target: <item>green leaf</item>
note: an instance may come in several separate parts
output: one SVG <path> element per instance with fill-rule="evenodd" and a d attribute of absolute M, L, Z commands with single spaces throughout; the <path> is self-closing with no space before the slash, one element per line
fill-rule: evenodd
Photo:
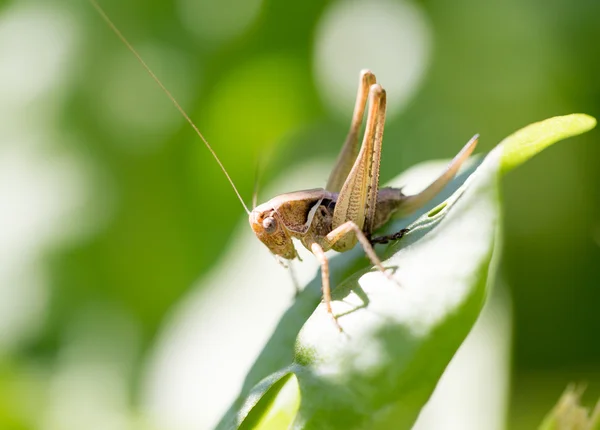
<path fill-rule="evenodd" d="M 483 159 L 476 160 L 447 187 L 435 201 L 410 218 L 392 221 L 382 233 L 396 232 L 409 225 L 411 231 L 400 241 L 378 249 L 385 266 L 394 270 L 396 285 L 372 267 L 359 247 L 330 259 L 330 279 L 334 286 L 332 306 L 345 332 L 340 334 L 321 303 L 321 282 L 320 273 L 310 282 L 282 317 L 278 326 L 248 374 L 238 397 L 218 426 L 223 429 L 252 428 L 267 413 L 273 413 L 273 407 L 265 408 L 260 404 L 276 405 L 269 399 L 271 387 L 290 373 L 297 377 L 299 406 L 295 411 L 292 424 L 281 428 L 310 429 L 409 429 L 428 400 L 445 368 L 477 319 L 493 281 L 499 250 L 500 209 L 499 180 L 501 174 L 520 164 L 557 140 L 582 132 L 592 127 L 594 122 L 589 116 L 570 116 L 551 119 L 529 126 L 506 139 Z M 428 164 L 412 169 L 391 182 L 396 186 L 418 182 L 425 186 L 444 166 Z"/>
<path fill-rule="evenodd" d="M 275 382 L 271 384 L 267 383 L 263 384 L 265 390 L 260 398 L 257 398 L 258 402 L 252 406 L 239 429 L 241 430 L 247 429 L 266 430 L 276 430 L 288 428 L 293 423 L 300 404 L 300 394 L 298 382 L 296 376 L 292 373 L 287 373 Z"/>
<path fill-rule="evenodd" d="M 594 128 L 596 124 L 596 119 L 588 115 L 582 114 L 572 114 L 568 115 L 555 117 L 531 124 L 513 134 L 502 141 L 499 146 L 503 148 L 502 165 L 502 172 L 504 173 L 520 165 L 547 147 L 560 140 L 581 134 Z"/>

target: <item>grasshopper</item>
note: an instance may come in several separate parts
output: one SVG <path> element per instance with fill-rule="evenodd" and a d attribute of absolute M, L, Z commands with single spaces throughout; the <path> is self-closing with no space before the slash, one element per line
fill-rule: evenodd
<path fill-rule="evenodd" d="M 296 238 L 320 261 L 321 269 L 323 298 L 326 308 L 341 332 L 341 328 L 331 308 L 331 290 L 328 259 L 325 252 L 331 249 L 340 252 L 348 251 L 360 243 L 371 262 L 392 282 L 396 282 L 383 265 L 374 250 L 373 245 L 401 239 L 408 229 L 404 229 L 394 234 L 372 238 L 373 233 L 384 225 L 394 216 L 406 216 L 420 208 L 437 195 L 455 175 L 464 161 L 471 155 L 477 143 L 478 135 L 472 137 L 450 163 L 443 173 L 424 190 L 414 195 L 404 195 L 401 188 L 379 188 L 379 174 L 386 107 L 386 93 L 370 70 L 361 70 L 357 95 L 349 132 L 325 187 L 282 194 L 249 210 L 231 178 L 215 152 L 185 111 L 117 28 L 95 0 L 89 0 L 101 16 L 157 83 L 199 136 L 219 165 L 249 216 L 250 226 L 258 238 L 275 256 L 288 260 L 299 258 L 292 238 Z M 362 144 L 358 143 L 366 107 L 367 117 Z"/>
<path fill-rule="evenodd" d="M 372 246 L 377 243 L 385 243 L 402 238 L 408 228 L 387 236 L 372 237 L 373 232 L 385 225 L 392 217 L 398 214 L 406 216 L 419 209 L 439 193 L 455 175 L 464 161 L 469 157 L 477 144 L 478 136 L 474 136 L 453 159 L 443 173 L 423 191 L 415 195 L 404 195 L 401 189 L 390 187 L 379 189 L 379 173 L 386 106 L 386 92 L 376 81 L 375 75 L 369 69 L 360 72 L 359 86 L 350 130 L 325 187 L 282 194 L 254 208 L 249 217 L 250 225 L 257 236 L 275 255 L 291 260 L 298 257 L 292 238 L 298 239 L 320 261 L 323 296 L 327 312 L 332 315 L 337 327 L 342 330 L 331 308 L 331 292 L 328 263 L 325 251 L 332 249 L 344 253 L 360 243 L 371 262 L 394 283 L 395 281 L 384 268 Z M 359 136 L 367 103 L 368 107 L 366 126 L 359 153 Z"/>

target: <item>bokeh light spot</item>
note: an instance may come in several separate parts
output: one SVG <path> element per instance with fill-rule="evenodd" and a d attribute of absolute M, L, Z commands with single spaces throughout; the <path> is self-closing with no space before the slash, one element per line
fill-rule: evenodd
<path fill-rule="evenodd" d="M 0 213 L 0 295 L 0 350 L 16 346 L 24 339 L 36 334 L 43 322 L 42 316 L 46 305 L 46 275 L 37 262 L 42 250 L 61 239 L 71 236 L 80 227 L 76 222 L 66 223 L 66 219 L 73 220 L 76 213 L 81 213 L 89 185 L 88 178 L 79 168 L 74 157 L 56 155 L 38 154 L 31 149 L 32 145 L 25 136 L 17 136 L 6 149 L 0 150 L 0 205 L 3 209 Z"/>
<path fill-rule="evenodd" d="M 45 6 L 16 5 L 7 9 L 0 17 L 0 87 L 0 114 L 13 114 L 15 107 L 25 107 L 34 99 L 58 84 L 59 80 L 65 79 L 65 65 L 73 49 L 76 30 L 72 19 L 62 11 Z"/>
<path fill-rule="evenodd" d="M 200 39 L 214 42 L 227 40 L 240 34 L 255 20 L 260 11 L 262 0 L 222 0 L 218 4 L 210 0 L 179 0 L 178 4 L 181 18 L 183 25 L 193 34 Z"/>
<path fill-rule="evenodd" d="M 345 116 L 352 111 L 360 69 L 371 69 L 387 91 L 388 99 L 388 115 L 398 113 L 414 93 L 424 74 L 430 53 L 431 32 L 429 24 L 423 11 L 417 5 L 407 1 L 378 0 L 372 1 L 349 0 L 336 2 L 326 11 L 319 24 L 315 41 L 315 70 L 316 78 L 326 103 L 334 110 Z"/>

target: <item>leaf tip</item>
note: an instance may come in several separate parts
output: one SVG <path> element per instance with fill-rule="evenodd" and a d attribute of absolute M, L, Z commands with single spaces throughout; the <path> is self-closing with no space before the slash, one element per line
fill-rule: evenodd
<path fill-rule="evenodd" d="M 596 118 L 590 115 L 586 114 L 574 114 L 579 117 L 581 122 L 582 122 L 582 127 L 583 131 L 588 131 L 592 129 L 597 125 L 597 121 Z"/>
<path fill-rule="evenodd" d="M 595 118 L 586 114 L 569 114 L 571 115 L 557 116 L 531 124 L 519 130 L 508 137 L 498 145 L 502 148 L 501 171 L 505 173 L 515 168 L 546 148 L 550 146 L 558 141 L 584 133 L 592 129 L 596 126 L 597 122 Z"/>

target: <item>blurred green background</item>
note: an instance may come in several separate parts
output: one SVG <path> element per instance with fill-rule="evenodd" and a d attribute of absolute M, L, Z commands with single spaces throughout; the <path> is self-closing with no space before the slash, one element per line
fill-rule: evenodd
<path fill-rule="evenodd" d="M 235 241 L 245 214 L 214 160 L 169 101 L 86 1 L 0 1 L 0 429 L 76 429 L 75 410 L 92 424 L 99 411 L 113 410 L 104 428 L 159 428 L 139 408 L 144 388 L 143 369 L 156 337 L 170 312 Z M 371 68 L 388 91 L 389 105 L 381 173 L 383 182 L 419 161 L 450 157 L 476 132 L 481 134 L 480 152 L 486 151 L 516 129 L 547 117 L 580 111 L 600 117 L 600 4 L 597 0 L 428 1 L 382 0 L 373 1 L 191 0 L 103 0 L 102 6 L 192 117 L 220 157 L 249 205 L 258 162 L 263 159 L 262 188 L 291 166 L 309 160 L 333 161 L 348 128 L 360 68 Z M 600 394 L 600 135 L 593 131 L 547 151 L 513 173 L 504 182 L 505 251 L 500 271 L 512 297 L 513 319 L 512 376 L 508 428 L 534 428 L 570 381 L 588 381 L 587 400 Z M 101 386 L 86 379 L 92 374 L 107 383 Z"/>

